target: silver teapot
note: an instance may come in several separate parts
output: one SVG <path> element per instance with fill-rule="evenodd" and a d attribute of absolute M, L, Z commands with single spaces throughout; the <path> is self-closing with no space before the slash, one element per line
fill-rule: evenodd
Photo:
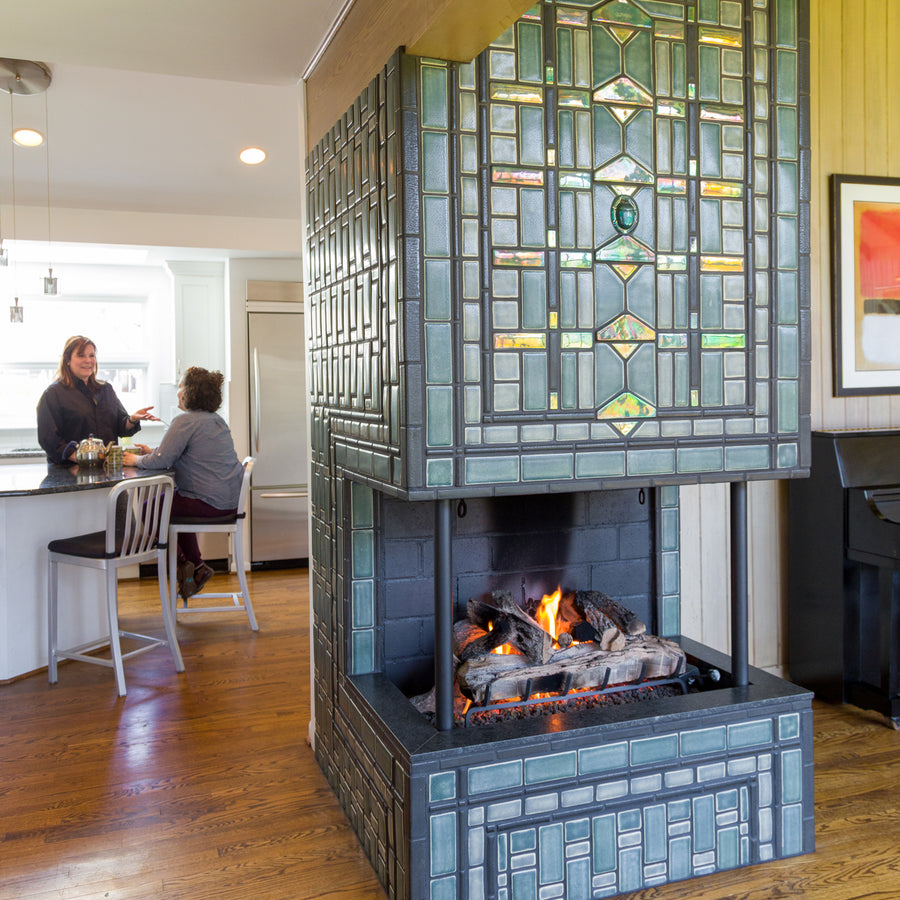
<path fill-rule="evenodd" d="M 99 439 L 91 435 L 79 443 L 76 449 L 76 463 L 81 466 L 97 466 L 102 465 L 104 459 L 112 442 L 105 444 Z"/>

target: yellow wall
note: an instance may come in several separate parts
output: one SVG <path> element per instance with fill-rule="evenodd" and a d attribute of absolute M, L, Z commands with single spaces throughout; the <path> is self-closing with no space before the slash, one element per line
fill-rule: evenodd
<path fill-rule="evenodd" d="M 900 0 L 810 0 L 811 170 L 811 281 L 812 347 L 811 408 L 812 428 L 900 427 L 900 396 L 863 398 L 832 397 L 832 370 L 829 177 L 832 173 L 900 177 L 900 7 Z M 730 628 L 728 617 L 728 487 L 714 485 L 682 489 L 682 629 L 685 634 L 727 651 Z M 749 490 L 750 659 L 752 664 L 777 670 L 787 667 L 786 615 L 787 605 L 787 483 L 751 483 Z"/>

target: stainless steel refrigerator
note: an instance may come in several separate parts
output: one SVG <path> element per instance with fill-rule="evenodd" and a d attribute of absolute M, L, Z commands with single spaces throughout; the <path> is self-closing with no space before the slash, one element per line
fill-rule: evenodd
<path fill-rule="evenodd" d="M 251 564 L 258 568 L 280 564 L 293 564 L 308 558 L 307 416 L 305 379 L 303 314 L 296 312 L 248 312 L 248 327 L 250 382 L 250 453 L 257 459 L 252 476 L 250 502 Z"/>

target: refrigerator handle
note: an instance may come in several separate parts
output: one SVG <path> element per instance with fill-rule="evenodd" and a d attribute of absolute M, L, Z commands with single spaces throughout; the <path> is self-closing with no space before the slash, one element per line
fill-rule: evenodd
<path fill-rule="evenodd" d="M 254 424 L 254 432 L 252 439 L 257 456 L 259 452 L 260 419 L 261 407 L 260 386 L 259 357 L 258 348 L 253 348 L 253 355 L 254 387 L 254 406 L 255 412 L 253 426 Z"/>
<path fill-rule="evenodd" d="M 263 491 L 258 494 L 260 499 L 292 499 L 297 498 L 301 499 L 308 498 L 309 494 L 307 490 L 298 490 L 294 491 Z"/>

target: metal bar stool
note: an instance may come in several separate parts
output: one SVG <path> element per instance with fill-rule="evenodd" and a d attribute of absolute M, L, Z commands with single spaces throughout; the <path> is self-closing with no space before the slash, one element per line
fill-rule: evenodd
<path fill-rule="evenodd" d="M 175 481 L 167 475 L 132 478 L 118 483 L 112 490 L 107 501 L 106 530 L 52 541 L 48 545 L 49 559 L 48 674 L 50 683 L 57 683 L 59 659 L 69 659 L 114 668 L 119 697 L 126 695 L 123 661 L 160 646 L 169 646 L 177 672 L 184 672 L 184 665 L 175 632 L 166 583 L 166 541 Z M 104 570 L 109 636 L 68 649 L 58 648 L 59 568 L 60 563 Z M 120 630 L 118 620 L 117 574 L 123 566 L 156 561 L 166 639 Z M 122 654 L 120 639 L 123 635 L 143 645 Z M 120 497 L 124 497 L 124 521 L 117 528 L 117 509 Z M 88 654 L 106 646 L 110 648 L 110 658 Z"/>
<path fill-rule="evenodd" d="M 258 627 L 247 584 L 244 566 L 243 541 L 243 528 L 249 491 L 251 474 L 255 459 L 249 455 L 242 462 L 244 471 L 236 513 L 229 516 L 208 518 L 194 517 L 172 517 L 169 526 L 169 542 L 173 550 L 169 557 L 169 592 L 171 608 L 175 616 L 198 613 L 236 611 L 245 611 L 248 617 L 251 630 L 257 631 Z M 232 602 L 228 605 L 189 606 L 186 599 L 178 606 L 177 567 L 177 541 L 179 533 L 227 533 L 229 537 L 229 557 L 233 558 L 240 585 L 240 592 L 199 592 L 190 598 L 191 602 L 229 598 Z"/>

